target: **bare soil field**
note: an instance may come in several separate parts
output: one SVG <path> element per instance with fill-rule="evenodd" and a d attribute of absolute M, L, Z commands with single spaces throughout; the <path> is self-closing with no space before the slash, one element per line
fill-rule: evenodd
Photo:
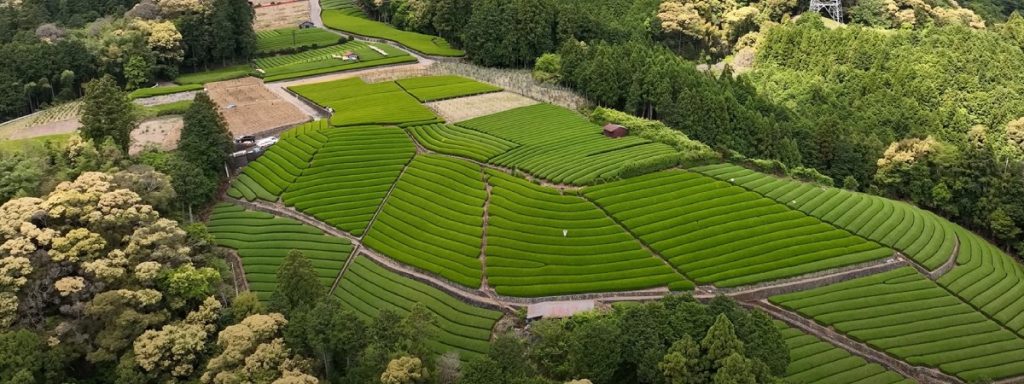
<path fill-rule="evenodd" d="M 206 84 L 206 92 L 219 107 L 219 111 L 224 117 L 230 131 L 234 137 L 254 135 L 273 130 L 302 123 L 310 120 L 310 116 L 304 113 L 291 103 L 281 98 L 265 86 L 261 80 L 253 77 L 248 77 L 239 79 Z"/>
<path fill-rule="evenodd" d="M 78 116 L 81 102 L 72 102 L 52 107 L 47 109 L 0 125 L 0 139 L 17 140 L 50 135 L 70 133 L 79 128 Z"/>
<path fill-rule="evenodd" d="M 457 122 L 521 107 L 540 103 L 538 101 L 510 92 L 498 92 L 494 93 L 459 98 L 427 103 L 425 104 L 446 121 L 450 123 Z"/>
<path fill-rule="evenodd" d="M 281 2 L 271 5 L 269 1 L 254 2 L 261 5 L 254 7 L 255 17 L 253 24 L 254 30 L 258 31 L 286 27 L 298 27 L 301 22 L 310 20 L 310 9 L 308 1 L 300 0 L 289 2 Z"/>
<path fill-rule="evenodd" d="M 136 129 L 131 132 L 131 145 L 129 149 L 129 155 L 136 155 L 148 146 L 154 146 L 163 151 L 168 151 L 176 149 L 181 133 L 184 124 L 181 116 L 170 116 L 147 120 L 140 123 Z"/>

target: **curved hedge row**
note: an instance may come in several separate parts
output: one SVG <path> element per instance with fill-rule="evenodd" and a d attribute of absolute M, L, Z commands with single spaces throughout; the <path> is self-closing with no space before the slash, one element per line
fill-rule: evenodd
<path fill-rule="evenodd" d="M 308 165 L 311 159 L 328 138 L 321 133 L 325 125 L 323 121 L 315 121 L 301 125 L 282 133 L 278 142 L 272 146 L 255 161 L 247 165 L 228 191 L 229 196 L 250 201 L 259 199 L 273 202 L 294 182 Z"/>
<path fill-rule="evenodd" d="M 695 173 L 680 171 L 666 171 L 585 189 L 584 194 L 603 208 L 686 275 L 699 283 L 712 283 L 724 287 L 743 285 L 778 279 L 845 266 L 888 257 L 892 251 L 841 230 L 742 188 Z"/>
<path fill-rule="evenodd" d="M 776 320 L 775 325 L 782 335 L 788 347 L 790 355 L 790 364 L 787 369 L 785 379 L 787 383 L 804 384 L 848 384 L 861 383 L 884 384 L 905 384 L 916 383 L 916 380 L 909 379 L 880 365 L 868 362 L 861 358 L 816 337 L 805 333 Z"/>
<path fill-rule="evenodd" d="M 771 301 L 793 310 L 912 364 L 933 367 L 966 380 L 997 379 L 1024 374 L 1024 356 L 1019 353 L 1024 347 L 1024 339 L 989 319 L 910 267 L 899 269 L 806 291 L 771 297 Z"/>
<path fill-rule="evenodd" d="M 422 102 L 426 102 L 468 96 L 500 91 L 504 89 L 499 87 L 458 76 L 450 75 L 444 76 L 434 76 L 416 77 L 398 80 L 396 82 L 409 93 Z"/>
<path fill-rule="evenodd" d="M 1018 261 L 1002 252 L 999 248 L 973 233 L 953 224 L 955 230 L 961 242 L 960 251 L 957 261 L 958 265 L 938 280 L 939 283 L 975 307 L 1019 334 L 1024 335 L 1024 269 Z"/>
<path fill-rule="evenodd" d="M 524 180 L 500 172 L 488 171 L 488 182 L 493 186 L 489 214 L 486 255 L 488 281 L 500 294 L 514 296 L 548 296 L 589 292 L 622 291 L 670 285 L 674 288 L 692 288 L 692 283 L 686 281 L 662 260 L 644 250 L 639 242 L 590 202 L 577 196 L 566 196 L 553 189 L 541 187 Z"/>
<path fill-rule="evenodd" d="M 484 356 L 489 349 L 490 334 L 495 322 L 503 315 L 497 311 L 476 307 L 456 299 L 446 293 L 428 285 L 409 279 L 389 271 L 364 257 L 359 257 L 350 265 L 334 293 L 341 299 L 345 306 L 367 319 L 376 318 L 379 311 L 386 308 L 396 311 L 403 315 L 409 312 L 415 303 L 419 303 L 435 314 L 436 326 L 432 327 L 433 333 L 428 336 L 429 345 L 436 353 L 441 354 L 451 350 L 459 352 L 461 359 L 468 360 Z"/>
<path fill-rule="evenodd" d="M 677 153 L 672 147 L 633 136 L 611 139 L 602 135 L 602 129 L 572 111 L 548 104 L 537 104 L 460 122 L 460 126 L 477 130 L 521 145 L 490 159 L 490 163 L 518 169 L 553 182 L 585 185 L 618 178 L 624 164 Z"/>
<path fill-rule="evenodd" d="M 466 161 L 437 156 L 424 155 L 415 157 L 399 180 L 365 240 L 366 245 L 406 264 L 438 274 L 450 280 L 469 287 L 477 288 L 481 285 L 482 267 L 479 259 L 482 239 L 483 207 L 486 196 L 480 167 Z"/>
<path fill-rule="evenodd" d="M 743 187 L 861 236 L 899 250 L 930 270 L 934 270 L 948 260 L 955 247 L 956 237 L 951 223 L 928 211 L 923 210 L 906 203 L 832 187 L 825 187 L 789 179 L 782 179 L 730 164 L 719 164 L 695 168 L 693 170 Z"/>
<path fill-rule="evenodd" d="M 332 285 L 352 250 L 352 246 L 347 240 L 325 235 L 320 230 L 293 220 L 274 216 L 266 213 L 245 210 L 241 207 L 229 204 L 218 204 L 213 211 L 207 226 L 216 243 L 221 246 L 236 249 L 242 261 L 249 287 L 263 300 L 268 300 L 276 285 L 276 274 L 281 262 L 290 250 L 295 249 L 302 251 L 303 255 L 310 260 L 316 270 L 321 283 L 328 288 Z"/>
<path fill-rule="evenodd" d="M 415 147 L 404 132 L 398 127 L 357 127 L 325 129 L 326 142 L 313 158 L 310 164 L 282 196 L 285 203 L 326 223 L 357 236 L 362 235 L 368 223 L 405 166 L 415 154 Z"/>
<path fill-rule="evenodd" d="M 491 158 L 507 151 L 517 146 L 517 144 L 477 131 L 456 126 L 448 126 L 441 124 L 416 126 L 408 128 L 418 142 L 426 148 L 436 152 L 450 154 L 484 162 Z"/>
<path fill-rule="evenodd" d="M 394 82 L 366 83 L 360 78 L 346 79 L 292 87 L 289 89 L 324 107 L 332 108 L 334 112 L 330 120 L 333 126 L 351 126 L 373 124 L 396 124 L 421 121 L 432 121 L 438 118 L 432 111 L 406 92 Z"/>

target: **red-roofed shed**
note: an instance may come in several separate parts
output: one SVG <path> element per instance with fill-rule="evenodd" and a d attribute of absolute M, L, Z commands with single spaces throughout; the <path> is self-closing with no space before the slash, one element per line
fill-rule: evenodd
<path fill-rule="evenodd" d="M 629 134 L 627 128 L 617 124 L 613 124 L 609 123 L 603 127 L 603 131 L 604 135 L 608 137 L 615 138 L 623 137 Z"/>

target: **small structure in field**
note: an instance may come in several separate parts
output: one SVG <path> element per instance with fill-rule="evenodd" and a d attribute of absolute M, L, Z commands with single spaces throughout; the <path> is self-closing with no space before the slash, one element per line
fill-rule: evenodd
<path fill-rule="evenodd" d="M 612 138 L 616 138 L 623 137 L 628 135 L 628 130 L 627 128 L 617 124 L 613 124 L 609 123 L 603 127 L 603 134 L 608 137 Z"/>
<path fill-rule="evenodd" d="M 357 61 L 359 60 L 359 56 L 358 54 L 350 50 L 348 51 L 343 52 L 342 56 L 342 60 L 347 61 Z"/>
<path fill-rule="evenodd" d="M 595 300 L 576 300 L 572 301 L 553 301 L 536 303 L 528 306 L 526 317 L 527 321 L 533 321 L 545 318 L 561 318 L 570 317 L 578 313 L 594 310 L 595 304 Z"/>
<path fill-rule="evenodd" d="M 314 28 L 315 26 L 315 24 L 310 21 L 306 20 L 308 21 L 303 21 L 303 22 L 299 24 L 299 29 L 305 29 Z"/>

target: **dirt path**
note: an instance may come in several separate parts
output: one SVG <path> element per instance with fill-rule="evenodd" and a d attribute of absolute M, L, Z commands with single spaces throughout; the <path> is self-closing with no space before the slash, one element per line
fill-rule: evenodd
<path fill-rule="evenodd" d="M 176 93 L 137 99 L 133 101 L 135 104 L 147 107 L 194 99 L 194 98 L 198 91 L 188 91 Z"/>
<path fill-rule="evenodd" d="M 817 337 L 871 362 L 879 364 L 902 375 L 916 379 L 922 383 L 963 383 L 958 379 L 943 373 L 936 369 L 914 366 L 890 356 L 867 345 L 849 338 L 831 329 L 799 315 L 776 306 L 764 300 L 740 302 L 744 305 L 761 310 L 797 329 Z"/>

